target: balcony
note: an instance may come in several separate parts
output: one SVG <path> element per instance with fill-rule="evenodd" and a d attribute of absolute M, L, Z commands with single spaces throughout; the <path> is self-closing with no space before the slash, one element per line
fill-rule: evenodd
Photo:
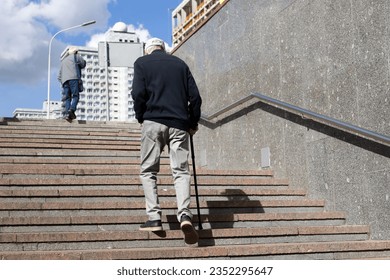
<path fill-rule="evenodd" d="M 172 35 L 173 39 L 173 46 L 176 46 L 186 39 L 190 34 L 204 22 L 211 17 L 214 12 L 229 0 L 213 0 L 195 1 L 196 6 L 191 4 L 194 3 L 190 0 L 185 0 L 187 1 L 183 1 L 181 5 L 173 11 L 172 15 L 173 33 Z"/>

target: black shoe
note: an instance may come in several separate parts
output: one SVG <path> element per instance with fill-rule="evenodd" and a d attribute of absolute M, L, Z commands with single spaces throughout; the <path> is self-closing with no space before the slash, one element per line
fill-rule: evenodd
<path fill-rule="evenodd" d="M 152 220 L 154 221 L 149 220 L 148 221 L 144 223 L 144 224 L 140 226 L 139 230 L 142 231 L 162 231 L 163 229 L 162 225 L 161 220 Z"/>
<path fill-rule="evenodd" d="M 73 110 L 69 110 L 68 115 L 71 120 L 76 119 L 75 111 Z"/>
<path fill-rule="evenodd" d="M 180 222 L 180 226 L 182 231 L 184 234 L 184 240 L 186 244 L 194 244 L 198 242 L 198 235 L 195 229 L 192 224 L 191 219 L 190 217 L 184 214 L 185 215 L 182 215 Z"/>
<path fill-rule="evenodd" d="M 69 122 L 72 122 L 72 120 L 69 114 L 66 114 L 64 117 L 65 120 Z"/>

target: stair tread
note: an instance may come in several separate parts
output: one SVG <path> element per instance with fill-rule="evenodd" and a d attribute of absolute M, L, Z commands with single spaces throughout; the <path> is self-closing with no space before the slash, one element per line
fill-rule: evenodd
<path fill-rule="evenodd" d="M 124 185 L 139 185 L 140 183 L 138 176 L 133 176 L 129 178 L 125 178 L 126 174 L 121 178 L 105 176 L 84 176 L 77 178 L 0 178 L 0 185 L 76 185 Z M 212 186 L 220 185 L 227 186 L 238 185 L 242 186 L 257 185 L 273 185 L 286 186 L 288 185 L 288 181 L 284 179 L 266 178 L 259 178 L 255 179 L 249 178 L 242 179 L 234 178 L 222 178 L 218 179 L 210 178 L 204 178 L 200 177 L 198 180 L 198 184 Z M 172 178 L 161 178 L 157 181 L 159 185 L 172 185 Z"/>
<path fill-rule="evenodd" d="M 73 209 L 77 210 L 86 209 L 143 209 L 145 205 L 144 201 L 134 201 L 130 202 L 126 201 L 111 201 L 87 202 L 72 201 L 60 202 L 4 202 L 0 203 L 0 210 L 57 210 Z M 213 208 L 228 207 L 232 208 L 239 207 L 311 207 L 324 207 L 324 200 L 298 199 L 294 200 L 268 200 L 256 201 L 252 200 L 242 201 L 200 201 L 199 206 L 201 208 Z M 176 201 L 162 201 L 160 204 L 163 209 L 173 208 L 174 210 L 177 206 Z"/>
<path fill-rule="evenodd" d="M 66 189 L 61 189 L 57 190 L 53 189 L 48 190 L 36 189 L 32 189 L 28 190 L 24 189 L 25 190 L 0 190 L 0 197 L 24 197 L 28 198 L 39 197 L 54 197 L 58 198 L 65 197 L 126 197 L 142 196 L 143 198 L 144 193 L 142 189 L 135 190 L 131 189 L 80 189 L 76 190 Z M 239 197 L 245 197 L 250 195 L 267 196 L 306 196 L 306 190 L 302 189 L 268 189 L 246 188 L 245 191 L 238 189 L 207 189 L 199 188 L 199 194 L 205 196 L 222 196 L 226 197 L 230 196 Z M 158 193 L 161 197 L 170 196 L 175 196 L 175 189 L 168 189 L 166 190 L 162 190 Z M 195 190 L 191 189 L 191 195 L 195 195 Z"/>
<path fill-rule="evenodd" d="M 89 166 L 81 165 L 68 164 L 60 162 L 54 165 L 44 164 L 17 164 L 19 165 L 5 163 L 0 165 L 0 169 L 3 174 L 69 174 L 72 172 L 76 174 L 79 172 L 95 174 L 101 172 L 111 172 L 119 168 L 118 172 L 124 172 L 126 175 L 128 171 L 138 175 L 140 171 L 139 165 L 139 161 L 134 161 L 130 166 L 130 162 L 127 166 L 117 166 L 113 165 L 107 166 L 108 164 L 100 165 L 95 162 Z M 211 170 L 203 168 L 197 169 L 197 175 L 220 176 L 257 176 L 272 177 L 272 171 L 264 170 Z M 167 174 L 171 175 L 171 169 L 168 167 L 162 167 L 159 174 Z"/>
<path fill-rule="evenodd" d="M 289 243 L 267 244 L 252 244 L 199 247 L 187 246 L 181 247 L 118 249 L 80 250 L 46 251 L 0 252 L 0 259 L 6 260 L 9 259 L 55 259 L 78 260 L 94 260 L 117 259 L 178 259 L 211 258 L 215 257 L 224 258 L 236 258 L 241 256 L 286 255 L 287 260 L 289 255 L 296 254 L 307 254 L 312 255 L 316 253 L 333 253 L 332 259 L 337 259 L 337 253 L 357 252 L 368 251 L 376 251 L 381 252 L 390 250 L 390 241 L 347 241 L 325 242 Z"/>
<path fill-rule="evenodd" d="M 24 224 L 39 225 L 84 224 L 138 224 L 144 222 L 144 216 L 132 216 L 128 215 L 124 216 L 104 216 L 100 215 L 96 216 L 84 216 L 59 216 L 55 217 L 49 216 L 42 216 L 0 217 L 0 222 L 3 226 L 10 225 L 22 225 Z M 247 213 L 239 214 L 235 213 L 231 215 L 219 214 L 202 215 L 202 222 L 219 221 L 227 221 L 231 222 L 246 221 L 281 221 L 304 220 L 316 220 L 339 219 L 345 219 L 347 215 L 343 212 L 305 212 L 301 213 Z M 164 216 L 162 218 L 162 223 L 172 222 L 176 222 L 176 216 Z M 194 216 L 194 221 L 198 221 L 197 216 Z"/>
<path fill-rule="evenodd" d="M 166 230 L 156 233 L 152 233 L 136 230 L 138 231 L 101 231 L 79 232 L 40 232 L 18 233 L 0 233 L 0 243 L 7 243 L 14 242 L 18 243 L 37 242 L 79 242 L 86 241 L 90 242 L 97 241 L 140 240 L 157 239 L 161 240 L 178 239 L 182 239 L 183 236 L 181 230 Z M 213 229 L 198 230 L 199 238 L 224 238 L 228 237 L 233 238 L 256 237 L 261 236 L 276 236 L 301 235 L 330 235 L 339 234 L 362 233 L 367 234 L 370 227 L 362 225 L 343 225 L 341 226 L 320 226 L 278 227 L 256 228 L 235 228 Z"/>

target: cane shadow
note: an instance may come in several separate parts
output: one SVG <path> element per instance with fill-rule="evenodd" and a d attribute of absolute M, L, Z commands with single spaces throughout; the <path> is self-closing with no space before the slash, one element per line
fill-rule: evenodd
<path fill-rule="evenodd" d="M 218 195 L 221 196 L 226 197 L 226 199 L 212 200 L 207 201 L 207 208 L 208 215 L 202 216 L 202 220 L 205 229 L 199 231 L 200 235 L 198 246 L 216 246 L 216 239 L 229 237 L 229 232 L 220 231 L 217 235 L 213 234 L 213 231 L 217 229 L 247 228 L 243 222 L 249 218 L 244 216 L 244 214 L 253 213 L 263 213 L 265 212 L 260 200 L 251 200 L 249 196 L 241 189 L 226 189 Z"/>
<path fill-rule="evenodd" d="M 153 234 L 161 238 L 166 238 L 167 236 L 167 234 L 165 230 L 160 230 L 162 231 L 154 231 L 149 233 L 152 234 Z"/>

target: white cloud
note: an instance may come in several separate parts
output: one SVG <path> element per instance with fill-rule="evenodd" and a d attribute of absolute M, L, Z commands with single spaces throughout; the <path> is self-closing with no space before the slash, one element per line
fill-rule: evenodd
<path fill-rule="evenodd" d="M 141 24 L 136 27 L 135 26 L 130 24 L 129 26 L 128 24 L 128 31 L 135 32 L 140 40 L 141 42 L 145 42 L 149 39 L 153 37 L 150 33 L 148 29 L 145 29 L 143 25 Z M 165 42 L 165 47 L 168 52 L 171 51 L 172 47 L 167 44 L 169 43 Z"/>
<path fill-rule="evenodd" d="M 18 62 L 32 56 L 34 50 L 43 45 L 47 36 L 49 36 L 48 32 L 43 24 L 26 15 L 26 11 L 25 10 L 27 6 L 24 6 L 26 1 L 15 1 L 5 0 L 0 3 L 0 25 L 2 32 L 0 39 L 0 49 L 2 50 L 0 53 L 0 65 L 3 65 L 8 62 Z"/>
<path fill-rule="evenodd" d="M 69 42 L 60 41 L 68 37 L 73 42 L 78 38 L 76 35 L 84 34 L 84 38 L 89 35 L 90 39 L 85 45 L 89 47 L 97 47 L 99 41 L 105 41 L 105 33 L 91 33 L 100 30 L 106 30 L 109 17 L 108 4 L 117 0 L 36 0 L 31 1 L 25 0 L 0 0 L 0 83 L 5 84 L 15 84 L 24 85 L 38 83 L 47 79 L 48 46 L 51 38 L 57 31 L 92 20 L 96 20 L 96 24 L 86 27 L 72 29 L 54 39 L 52 45 L 51 59 L 52 74 L 56 72 L 59 62 L 59 56 Z M 149 31 L 141 23 L 136 26 L 128 24 L 128 30 L 136 33 L 142 43 L 152 37 Z M 84 42 L 78 44 L 85 44 Z"/>
<path fill-rule="evenodd" d="M 114 0 L 38 0 L 34 1 L 20 0 L 0 0 L 0 28 L 1 32 L 0 41 L 0 82 L 5 83 L 22 83 L 26 84 L 35 81 L 44 79 L 47 74 L 47 64 L 48 46 L 51 36 L 57 31 L 68 27 L 77 25 L 90 20 L 95 20 L 98 22 L 92 28 L 88 27 L 71 30 L 68 34 L 79 34 L 92 31 L 94 29 L 102 29 L 106 27 L 108 19 L 110 16 L 107 5 Z M 67 44 L 54 40 L 52 46 L 53 57 L 58 55 Z"/>
<path fill-rule="evenodd" d="M 107 35 L 104 33 L 99 33 L 97 34 L 93 34 L 91 38 L 86 44 L 87 47 L 96 48 L 98 47 L 98 43 L 101 42 L 105 41 L 105 37 Z"/>
<path fill-rule="evenodd" d="M 77 0 L 45 0 L 34 6 L 40 11 L 35 14 L 47 20 L 52 24 L 60 28 L 65 28 L 73 25 L 92 20 L 97 20 L 97 27 L 105 27 L 110 14 L 108 11 L 107 6 L 112 0 L 85 0 L 81 1 Z"/>
<path fill-rule="evenodd" d="M 129 25 L 128 27 L 128 31 L 133 32 L 137 33 L 136 34 L 139 38 L 141 42 L 145 42 L 152 37 L 147 29 L 146 30 L 142 24 L 140 24 L 137 28 L 133 25 Z"/>
<path fill-rule="evenodd" d="M 141 42 L 145 42 L 152 37 L 148 29 L 147 29 L 141 24 L 140 24 L 136 27 L 131 24 L 127 24 L 128 32 L 135 32 Z M 105 33 L 100 33 L 92 35 L 91 39 L 87 42 L 86 46 L 88 47 L 97 48 L 99 42 L 102 42 L 106 40 L 106 33 L 112 29 L 112 27 Z M 165 47 L 168 52 L 171 51 L 172 47 L 167 44 L 169 43 L 165 43 Z"/>
<path fill-rule="evenodd" d="M 146 42 L 149 38 L 150 40 L 151 36 L 148 30 L 144 28 L 145 27 L 141 24 L 136 27 L 134 25 L 130 24 L 128 26 L 127 24 L 128 32 L 135 32 L 141 42 Z M 111 30 L 112 28 L 112 27 L 105 33 L 94 34 L 91 38 L 90 41 L 87 42 L 86 46 L 88 47 L 92 47 L 96 48 L 98 47 L 98 43 L 106 40 L 105 37 L 107 32 Z"/>

